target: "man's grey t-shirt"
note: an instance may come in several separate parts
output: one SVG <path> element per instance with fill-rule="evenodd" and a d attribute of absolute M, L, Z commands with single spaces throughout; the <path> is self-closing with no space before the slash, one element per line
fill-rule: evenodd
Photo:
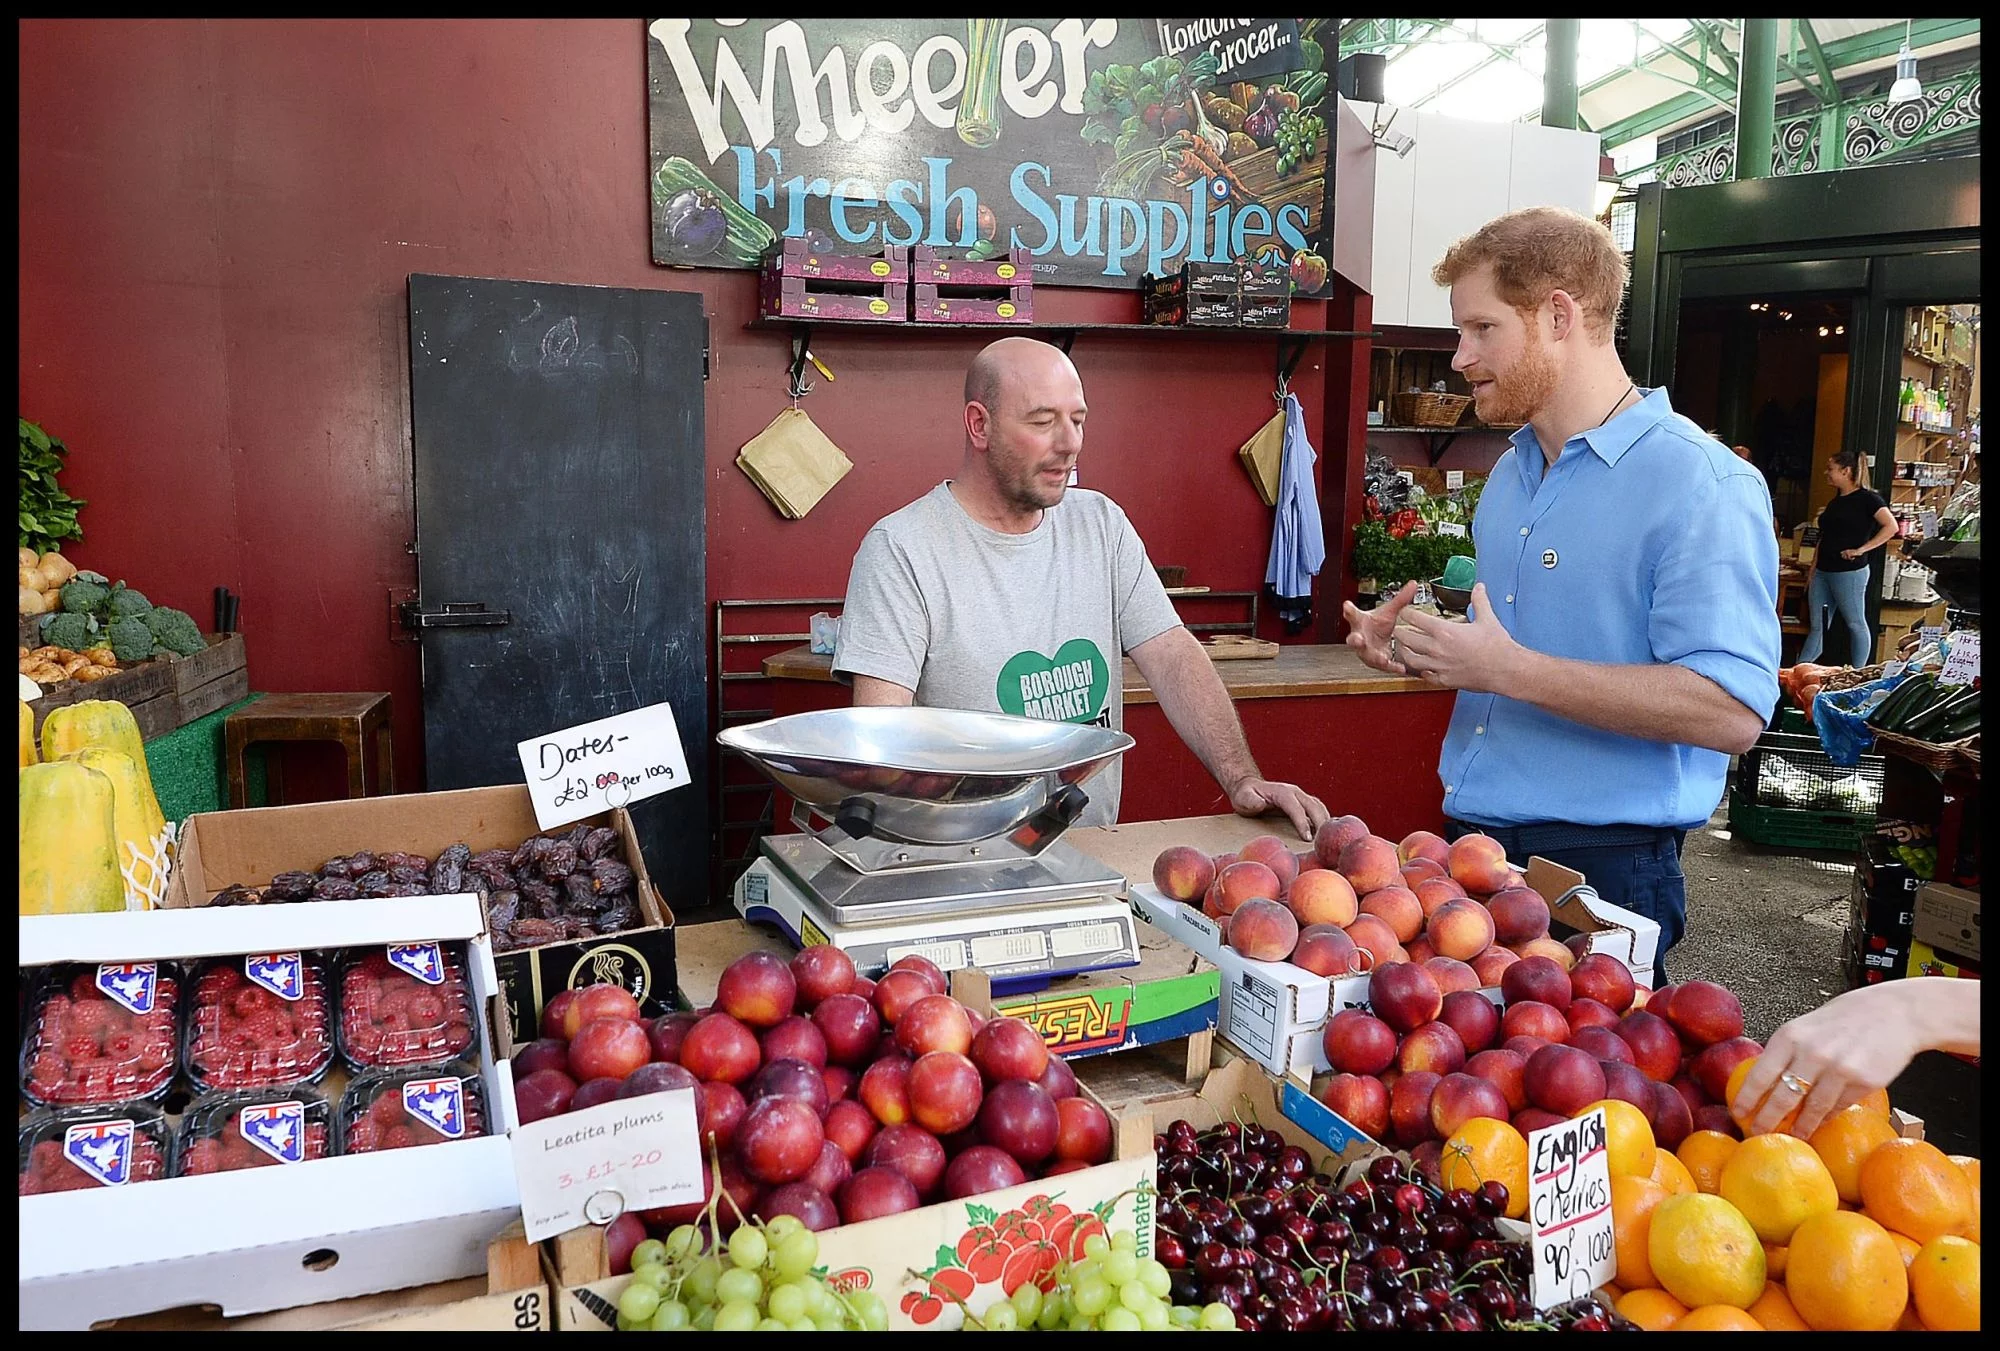
<path fill-rule="evenodd" d="M 1012 536 L 974 522 L 953 496 L 948 482 L 877 523 L 864 539 L 852 566 L 833 669 L 880 679 L 914 690 L 917 705 L 995 712 L 1123 728 L 1122 655 L 1180 623 L 1132 525 L 1118 506 L 1102 494 L 1071 488 L 1031 532 Z M 1092 801 L 1077 824 L 1106 826 L 1117 821 L 1121 768 L 1114 762 L 1084 786 Z"/>

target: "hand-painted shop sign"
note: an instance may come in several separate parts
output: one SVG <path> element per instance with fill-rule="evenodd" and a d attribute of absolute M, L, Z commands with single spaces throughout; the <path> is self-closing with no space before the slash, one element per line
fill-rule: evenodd
<path fill-rule="evenodd" d="M 753 268 L 778 237 L 813 237 L 854 253 L 919 243 L 984 258 L 1019 249 L 1042 284 L 1132 288 L 1141 273 L 1243 257 L 1290 264 L 1298 295 L 1323 289 L 1329 223 L 1327 29 L 1332 19 L 1075 19 L 992 20 L 768 20 L 654 19 L 647 27 L 654 261 L 668 265 Z"/>

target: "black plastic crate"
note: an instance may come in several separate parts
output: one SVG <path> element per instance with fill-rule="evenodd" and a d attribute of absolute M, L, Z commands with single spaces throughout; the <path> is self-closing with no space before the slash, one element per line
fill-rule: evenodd
<path fill-rule="evenodd" d="M 1736 783 L 1746 800 L 1754 806 L 1820 812 L 1835 812 L 1872 819 L 1881 807 L 1884 778 L 1884 756 L 1864 754 L 1856 766 L 1846 768 L 1833 764 L 1816 736 L 1767 731 L 1739 758 Z"/>

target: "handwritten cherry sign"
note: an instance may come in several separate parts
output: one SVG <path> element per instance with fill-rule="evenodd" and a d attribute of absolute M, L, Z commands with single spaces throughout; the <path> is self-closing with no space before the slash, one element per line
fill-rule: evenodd
<path fill-rule="evenodd" d="M 665 702 L 517 743 L 517 747 L 540 829 L 547 830 L 688 785 L 689 775 L 681 739 L 671 706 Z"/>
<path fill-rule="evenodd" d="M 511 1136 L 527 1241 L 535 1242 L 586 1224 L 606 1224 L 625 1212 L 692 1203 L 702 1198 L 702 1166 L 692 1089 L 676 1089 L 612 1102 L 516 1127 Z"/>
<path fill-rule="evenodd" d="M 1616 1262 L 1604 1110 L 1600 1107 L 1582 1116 L 1532 1133 L 1529 1138 L 1529 1219 L 1533 1257 L 1531 1291 L 1536 1308 L 1544 1310 L 1597 1289 L 1616 1274 Z"/>

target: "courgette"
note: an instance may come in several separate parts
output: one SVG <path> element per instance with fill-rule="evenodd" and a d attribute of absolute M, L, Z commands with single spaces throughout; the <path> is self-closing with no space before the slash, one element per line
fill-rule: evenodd
<path fill-rule="evenodd" d="M 1977 690 L 1972 687 L 1941 687 L 1941 696 L 1897 730 L 1903 735 L 1925 739 L 1950 719 L 1968 699 L 1972 700 L 1972 706 L 1977 708 Z"/>
<path fill-rule="evenodd" d="M 1928 700 L 1928 694 L 1935 689 L 1935 677 L 1928 673 L 1919 673 L 1911 676 L 1892 691 L 1887 699 L 1866 717 L 1865 722 L 1879 731 L 1896 731 L 1900 721 L 1920 710 Z"/>
<path fill-rule="evenodd" d="M 669 156 L 664 159 L 653 175 L 653 193 L 656 206 L 663 205 L 684 190 L 693 189 L 709 195 L 728 226 L 719 252 L 737 265 L 755 266 L 778 237 L 772 227 L 739 204 L 732 194 L 722 188 L 691 162 L 680 156 Z"/>

